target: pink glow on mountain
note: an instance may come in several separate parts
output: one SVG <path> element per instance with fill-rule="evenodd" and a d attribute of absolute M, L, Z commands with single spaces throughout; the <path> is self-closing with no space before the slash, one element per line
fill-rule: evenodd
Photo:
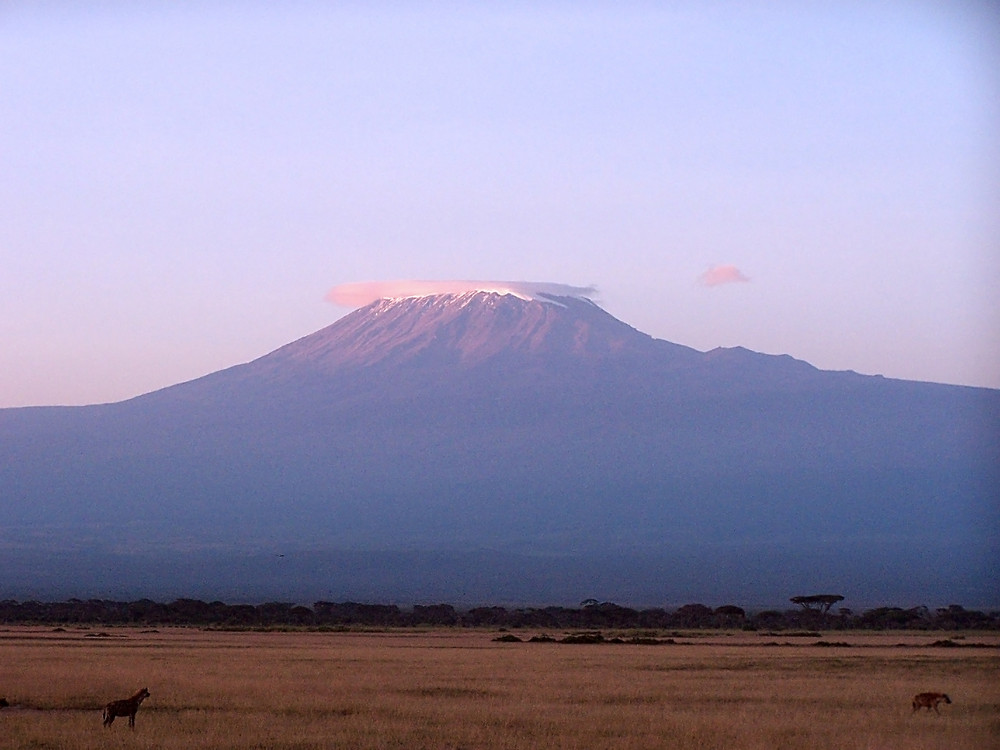
<path fill-rule="evenodd" d="M 462 294 L 470 292 L 493 292 L 501 294 L 510 294 L 526 300 L 533 300 L 545 295 L 590 299 L 597 293 L 593 286 L 580 287 L 563 284 L 542 282 L 450 280 L 440 281 L 418 280 L 397 280 L 348 283 L 331 288 L 326 296 L 327 301 L 346 307 L 359 307 L 384 298 L 403 298 L 420 297 L 444 294 Z"/>

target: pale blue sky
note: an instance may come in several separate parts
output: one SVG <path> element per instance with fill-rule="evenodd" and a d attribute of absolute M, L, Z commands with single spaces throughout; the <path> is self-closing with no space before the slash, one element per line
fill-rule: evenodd
<path fill-rule="evenodd" d="M 704 350 L 735 345 L 802 358 L 822 368 L 1000 388 L 1000 13 L 988 2 L 641 2 L 42 3 L 0 2 L 0 406 L 90 403 L 123 399 L 260 356 L 349 312 L 323 299 L 340 283 L 404 279 L 522 280 L 598 287 L 597 301 L 618 318 L 654 336 Z M 698 282 L 706 270 L 729 264 L 750 280 L 709 286 Z"/>

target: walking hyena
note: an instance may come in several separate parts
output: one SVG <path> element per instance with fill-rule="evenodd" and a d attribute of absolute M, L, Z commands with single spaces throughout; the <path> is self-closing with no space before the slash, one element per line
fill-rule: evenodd
<path fill-rule="evenodd" d="M 945 693 L 931 692 L 924 692 L 916 695 L 912 702 L 913 713 L 917 711 L 921 708 L 926 708 L 929 712 L 932 708 L 936 713 L 940 713 L 937 706 L 942 702 L 948 704 L 952 702 L 949 696 Z"/>

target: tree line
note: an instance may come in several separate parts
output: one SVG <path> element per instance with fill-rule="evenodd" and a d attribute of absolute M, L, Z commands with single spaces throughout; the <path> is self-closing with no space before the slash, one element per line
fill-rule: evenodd
<path fill-rule="evenodd" d="M 748 612 L 736 605 L 710 607 L 696 602 L 670 610 L 661 608 L 638 609 L 587 599 L 578 607 L 557 606 L 516 608 L 489 606 L 460 609 L 448 604 L 420 605 L 404 608 L 396 605 L 317 601 L 310 607 L 293 603 L 233 604 L 184 598 L 165 603 L 145 599 L 127 602 L 99 599 L 52 602 L 0 600 L 0 624 L 178 626 L 237 628 L 341 628 L 364 627 L 399 628 L 429 626 L 444 627 L 623 629 L 711 629 L 720 628 L 773 631 L 792 630 L 884 630 L 888 629 L 947 630 L 1000 629 L 1000 611 L 983 612 L 956 605 L 933 609 L 923 606 L 909 608 L 881 607 L 856 613 L 846 607 L 831 613 L 825 599 L 817 607 L 798 601 L 799 609 Z M 792 602 L 813 597 L 793 597 Z"/>

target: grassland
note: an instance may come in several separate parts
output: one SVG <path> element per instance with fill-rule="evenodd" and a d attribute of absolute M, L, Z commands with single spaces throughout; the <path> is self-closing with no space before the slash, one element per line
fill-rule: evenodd
<path fill-rule="evenodd" d="M 837 634 L 827 639 L 844 645 L 819 647 L 814 639 L 739 633 L 673 634 L 673 645 L 502 643 L 486 630 L 389 631 L 380 633 L 214 632 L 191 629 L 69 629 L 15 627 L 0 631 L 0 692 L 13 706 L 0 711 L 0 748 L 154 748 L 196 750 L 251 748 L 310 750 L 314 748 L 496 750 L 595 748 L 762 749 L 954 749 L 1000 747 L 1000 634 L 979 633 L 953 636 L 955 642 L 989 644 L 989 648 L 943 648 L 930 645 L 948 634 Z M 101 726 L 100 706 L 145 686 L 152 694 L 139 711 L 134 732 L 120 718 L 109 730 Z M 927 690 L 948 692 L 954 702 L 935 713 L 911 714 L 912 694 Z"/>

